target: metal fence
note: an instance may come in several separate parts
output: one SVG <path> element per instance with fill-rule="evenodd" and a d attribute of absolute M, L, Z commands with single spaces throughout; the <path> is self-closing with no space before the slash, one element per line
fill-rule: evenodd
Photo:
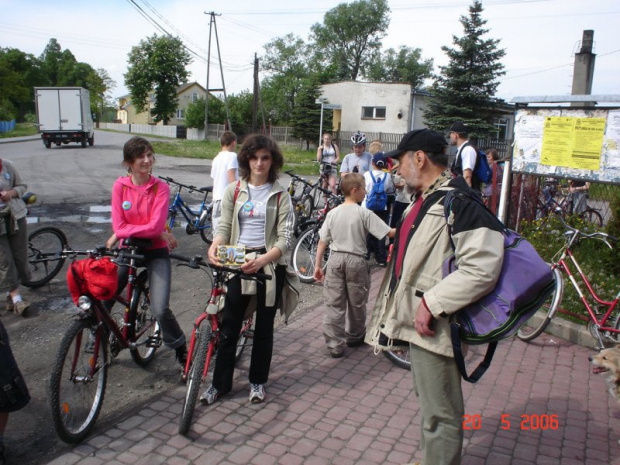
<path fill-rule="evenodd" d="M 508 204 L 506 224 L 510 227 L 518 230 L 523 221 L 532 221 L 540 217 L 541 211 L 545 214 L 554 213 L 544 208 L 545 197 L 543 193 L 549 180 L 544 176 L 516 173 L 512 173 L 510 196 Z M 587 207 L 595 210 L 600 216 L 604 227 L 609 223 L 614 214 L 614 200 L 619 201 L 620 197 L 620 186 L 600 183 L 590 183 L 586 203 Z M 489 207 L 496 213 L 499 202 L 500 184 L 502 180 L 497 179 L 488 202 Z M 557 182 L 557 196 L 555 200 L 561 203 L 569 188 L 569 180 L 560 178 Z"/>

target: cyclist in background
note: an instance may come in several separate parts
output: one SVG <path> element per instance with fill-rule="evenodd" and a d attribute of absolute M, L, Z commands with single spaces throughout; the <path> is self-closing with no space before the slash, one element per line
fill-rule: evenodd
<path fill-rule="evenodd" d="M 251 289 L 253 281 L 242 280 L 238 274 L 227 282 L 227 290 L 220 329 L 222 336 L 216 359 L 212 384 L 201 396 L 202 403 L 211 404 L 232 389 L 236 347 L 244 316 L 252 298 L 256 299 L 256 316 L 249 374 L 250 389 L 249 402 L 260 403 L 266 399 L 264 385 L 268 381 L 273 349 L 274 320 L 285 279 L 286 267 L 286 254 L 291 245 L 294 217 L 291 201 L 287 190 L 276 181 L 284 162 L 283 155 L 274 139 L 263 135 L 251 135 L 246 138 L 238 157 L 240 180 L 228 186 L 222 199 L 222 213 L 218 229 L 208 253 L 208 260 L 216 266 L 221 263 L 218 258 L 218 247 L 222 245 L 245 245 L 246 260 L 240 269 L 249 275 L 261 271 L 275 278 L 259 284 Z"/>
<path fill-rule="evenodd" d="M 340 161 L 340 151 L 337 145 L 333 142 L 331 134 L 327 133 L 323 133 L 323 143 L 317 148 L 317 162 L 331 163 L 336 164 Z M 329 187 L 329 188 L 333 194 L 336 194 L 337 172 L 335 168 L 328 165 L 321 165 L 321 170 L 325 170 L 325 173 L 328 178 L 328 185 L 320 186 L 325 189 Z"/>
<path fill-rule="evenodd" d="M 587 203 L 590 182 L 581 181 L 574 179 L 569 181 L 569 190 L 568 201 L 571 202 L 571 210 L 570 210 L 572 214 L 579 214 L 584 213 L 588 206 Z"/>
<path fill-rule="evenodd" d="M 341 165 L 340 170 L 341 176 L 345 176 L 351 172 L 358 172 L 362 175 L 371 168 L 372 154 L 366 151 L 366 135 L 358 131 L 351 137 L 351 141 L 353 148 L 353 152 L 345 156 Z"/>
<path fill-rule="evenodd" d="M 107 248 L 112 248 L 120 240 L 132 237 L 151 240 L 152 244 L 149 248 L 141 249 L 139 253 L 144 256 L 144 264 L 148 271 L 151 311 L 161 327 L 164 344 L 171 349 L 175 349 L 177 360 L 184 368 L 187 356 L 186 338 L 169 306 L 171 279 L 171 263 L 168 250 L 175 248 L 177 243 L 173 235 L 165 230 L 169 199 L 169 185 L 151 174 L 155 159 L 152 146 L 149 141 L 141 137 L 133 137 L 123 147 L 123 164 L 128 170 L 128 175 L 119 177 L 114 184 L 112 194 L 112 221 L 114 233 L 106 243 Z M 127 268 L 122 266 L 119 269 L 119 293 L 127 283 Z"/>

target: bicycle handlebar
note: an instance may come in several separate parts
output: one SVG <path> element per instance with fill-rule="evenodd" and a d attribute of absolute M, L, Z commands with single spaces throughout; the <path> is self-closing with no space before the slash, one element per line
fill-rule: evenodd
<path fill-rule="evenodd" d="M 173 178 L 163 176 L 159 176 L 157 177 L 163 180 L 167 183 L 170 184 L 174 184 L 178 186 L 180 187 L 178 188 L 185 188 L 191 192 L 196 192 L 205 193 L 212 192 L 212 186 L 210 186 L 199 188 L 195 186 L 191 185 L 187 185 L 180 183 L 176 181 L 175 182 Z"/>
<path fill-rule="evenodd" d="M 144 255 L 135 253 L 136 247 L 135 246 L 111 250 L 106 248 L 105 245 L 98 245 L 95 249 L 85 250 L 63 250 L 61 255 L 69 257 L 83 256 L 98 257 L 112 257 L 121 260 L 125 259 L 134 260 L 140 260 L 144 259 Z"/>
<path fill-rule="evenodd" d="M 555 212 L 566 229 L 571 231 L 577 235 L 586 238 L 598 239 L 605 243 L 611 250 L 614 247 L 609 243 L 610 239 L 613 242 L 618 242 L 619 239 L 606 233 L 598 231 L 593 233 L 586 233 L 569 225 L 565 220 L 562 215 L 563 211 L 561 207 L 556 207 Z"/>
<path fill-rule="evenodd" d="M 239 268 L 235 268 L 222 265 L 220 266 L 214 265 L 207 263 L 201 255 L 197 255 L 191 258 L 175 253 L 171 253 L 170 258 L 185 262 L 187 266 L 194 269 L 198 269 L 202 267 L 209 268 L 213 271 L 218 272 L 229 272 L 237 275 L 241 275 L 242 279 L 250 279 L 271 280 L 273 276 L 259 272 L 251 274 L 246 273 Z"/>

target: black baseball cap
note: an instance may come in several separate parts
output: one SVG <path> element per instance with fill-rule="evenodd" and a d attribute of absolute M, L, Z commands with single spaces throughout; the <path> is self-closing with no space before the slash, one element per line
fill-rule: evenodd
<path fill-rule="evenodd" d="M 428 129 L 420 129 L 411 131 L 406 134 L 398 145 L 396 150 L 391 151 L 384 154 L 384 157 L 397 158 L 405 152 L 421 150 L 427 153 L 436 153 L 434 154 L 444 153 L 447 143 L 445 137 L 442 133 Z"/>
<path fill-rule="evenodd" d="M 465 133 L 466 135 L 469 131 L 466 125 L 463 121 L 455 121 L 451 126 L 448 131 L 449 132 L 455 132 L 460 134 Z"/>

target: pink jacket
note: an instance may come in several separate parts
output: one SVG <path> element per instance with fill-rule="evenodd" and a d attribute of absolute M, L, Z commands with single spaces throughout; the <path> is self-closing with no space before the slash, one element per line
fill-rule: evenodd
<path fill-rule="evenodd" d="M 113 187 L 112 196 L 112 217 L 113 229 L 118 239 L 135 237 L 153 240 L 153 249 L 167 247 L 167 243 L 159 237 L 165 229 L 169 200 L 169 186 L 164 182 L 152 176 L 147 184 L 140 186 L 133 185 L 130 176 L 124 176 L 117 179 Z"/>

